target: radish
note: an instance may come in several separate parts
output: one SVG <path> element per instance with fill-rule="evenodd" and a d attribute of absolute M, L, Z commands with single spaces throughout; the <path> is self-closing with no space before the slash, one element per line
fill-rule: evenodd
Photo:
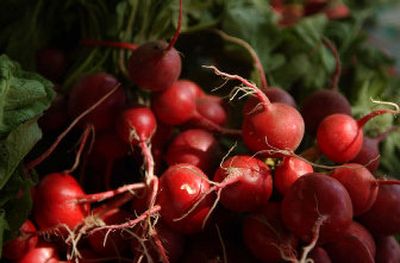
<path fill-rule="evenodd" d="M 322 153 L 328 157 L 331 160 L 338 163 L 343 163 L 354 159 L 357 155 L 360 152 L 363 140 L 363 133 L 362 128 L 368 121 L 376 116 L 388 113 L 393 114 L 398 114 L 400 110 L 397 104 L 393 104 L 384 102 L 385 104 L 389 104 L 395 107 L 397 110 L 382 109 L 376 110 L 357 120 L 354 119 L 350 116 L 343 114 L 333 114 L 326 117 L 320 124 L 317 131 L 317 140 L 318 146 Z"/>
<path fill-rule="evenodd" d="M 80 204 L 75 201 L 77 198 L 84 195 L 82 188 L 72 175 L 60 173 L 52 173 L 47 175 L 41 180 L 36 189 L 34 199 L 33 215 L 36 223 L 38 224 L 40 230 L 59 230 L 63 233 L 65 233 L 65 226 L 72 230 L 81 223 L 88 214 L 89 210 L 89 206 L 85 204 Z"/>
<path fill-rule="evenodd" d="M 337 2 L 338 3 L 334 2 L 324 9 L 324 12 L 327 17 L 332 20 L 335 20 L 347 18 L 350 16 L 350 10 L 348 6 L 344 3 L 339 1 Z"/>
<path fill-rule="evenodd" d="M 393 263 L 400 262 L 400 246 L 398 242 L 394 236 L 386 236 L 384 237 L 377 237 L 376 240 L 376 263 Z"/>
<path fill-rule="evenodd" d="M 11 240 L 6 241 L 3 246 L 3 252 L 2 256 L 7 259 L 12 260 L 17 260 L 21 258 L 31 250 L 34 249 L 38 242 L 38 238 L 36 234 L 36 228 L 28 218 L 21 226 L 19 229 L 19 233 L 17 237 Z"/>
<path fill-rule="evenodd" d="M 282 255 L 289 257 L 295 254 L 298 242 L 298 239 L 286 229 L 282 222 L 280 210 L 282 204 L 278 203 L 270 202 L 259 212 L 248 216 L 244 219 L 242 232 L 243 234 L 243 239 L 246 246 L 254 256 L 262 262 L 266 262 L 270 263 L 282 261 Z"/>
<path fill-rule="evenodd" d="M 313 261 L 313 263 L 332 263 L 332 262 L 328 254 L 324 248 L 317 246 L 310 252 L 309 256 Z"/>
<path fill-rule="evenodd" d="M 194 118 L 190 123 L 196 127 L 204 128 L 206 129 L 210 127 L 209 122 L 220 126 L 224 126 L 227 121 L 227 114 L 225 108 L 223 107 L 223 103 L 222 99 L 216 96 L 210 95 L 205 95 L 196 99 L 196 111 L 201 117 Z M 203 121 L 203 117 L 206 121 Z"/>
<path fill-rule="evenodd" d="M 250 150 L 255 151 L 262 151 L 267 155 L 274 155 L 273 151 L 293 151 L 299 146 L 304 134 L 304 122 L 299 112 L 294 108 L 288 105 L 281 103 L 271 103 L 265 94 L 253 84 L 240 76 L 228 74 L 220 71 L 212 66 L 207 68 L 213 69 L 215 74 L 219 75 L 226 79 L 233 80 L 237 80 L 243 83 L 246 87 L 246 92 L 254 93 L 259 101 L 258 106 L 249 114 L 244 116 L 244 120 L 242 126 L 242 133 L 243 141 Z"/>
<path fill-rule="evenodd" d="M 311 173 L 314 171 L 312 166 L 303 160 L 293 156 L 285 156 L 279 164 L 275 167 L 274 176 L 274 185 L 279 192 L 284 196 L 288 191 L 292 185 L 297 179 L 306 174 Z"/>
<path fill-rule="evenodd" d="M 304 6 L 304 11 L 306 16 L 311 15 L 318 13 L 323 10 L 324 7 L 328 4 L 328 0 L 306 0 Z"/>
<path fill-rule="evenodd" d="M 219 190 L 217 191 L 221 191 L 220 201 L 226 208 L 236 212 L 243 212 L 254 211 L 264 205 L 266 205 L 272 193 L 272 178 L 270 169 L 266 164 L 252 156 L 238 155 L 225 160 L 217 170 L 214 176 L 214 181 L 220 183 Z"/>
<path fill-rule="evenodd" d="M 391 181 L 390 180 L 388 185 L 380 185 L 379 188 L 376 200 L 370 209 L 366 212 L 359 216 L 359 220 L 372 234 L 377 235 L 392 235 L 400 233 L 400 186 L 396 180 L 394 185 L 390 185 Z"/>
<path fill-rule="evenodd" d="M 302 4 L 296 3 L 287 3 L 282 6 L 281 16 L 279 21 L 279 25 L 283 27 L 287 27 L 295 25 L 303 16 L 304 14 L 304 9 Z"/>
<path fill-rule="evenodd" d="M 56 249 L 53 244 L 49 243 L 40 243 L 39 245 L 32 249 L 23 257 L 16 262 L 19 263 L 56 263 L 60 262 L 58 254 Z"/>
<path fill-rule="evenodd" d="M 282 219 L 286 226 L 297 236 L 306 241 L 314 241 L 317 239 L 321 243 L 334 239 L 351 224 L 353 215 L 353 210 L 350 197 L 346 189 L 335 179 L 327 175 L 315 173 L 311 173 L 303 176 L 296 180 L 284 197 L 282 204 Z"/>
<path fill-rule="evenodd" d="M 72 88 L 69 94 L 68 109 L 68 113 L 71 118 L 75 118 L 94 104 L 115 87 L 118 85 L 118 80 L 112 75 L 102 72 L 98 72 L 82 77 Z M 126 98 L 123 89 L 120 87 L 100 105 L 82 119 L 79 126 L 83 127 L 87 124 L 92 124 L 98 132 L 99 131 L 112 128 L 115 120 L 115 115 L 121 110 L 125 103 Z"/>
<path fill-rule="evenodd" d="M 210 211 L 213 200 L 212 196 L 209 195 L 201 201 L 201 203 L 192 211 L 188 212 L 200 197 L 201 197 L 207 192 L 210 187 L 206 176 L 198 167 L 188 164 L 178 164 L 169 167 L 160 177 L 160 181 L 159 192 L 157 198 L 157 202 L 161 208 L 160 214 L 162 219 L 166 224 L 180 233 L 189 234 L 202 231 L 203 222 Z"/>
<path fill-rule="evenodd" d="M 331 83 L 329 89 L 318 90 L 307 97 L 304 101 L 302 106 L 301 113 L 304 119 L 306 131 L 311 135 L 315 135 L 319 125 L 323 119 L 330 115 L 337 113 L 345 114 L 351 116 L 351 106 L 347 98 L 340 93 L 338 87 L 339 82 L 341 73 L 341 64 L 340 57 L 336 48 L 334 44 L 328 39 L 324 39 L 323 42 L 325 46 L 329 49 L 335 58 L 336 62 L 336 68 L 332 76 Z"/>
<path fill-rule="evenodd" d="M 190 129 L 180 133 L 176 136 L 172 142 L 168 147 L 166 154 L 166 160 L 169 165 L 172 165 L 180 163 L 188 163 L 196 166 L 206 173 L 211 172 L 214 167 L 215 169 L 216 162 L 218 159 L 220 151 L 219 145 L 215 137 L 210 133 L 204 130 L 200 129 Z"/>
<path fill-rule="evenodd" d="M 179 0 L 179 15 L 177 29 L 172 39 L 169 44 L 164 41 L 159 41 L 149 42 L 139 46 L 132 53 L 128 63 L 128 70 L 130 79 L 141 88 L 150 91 L 160 91 L 169 88 L 178 78 L 181 72 L 181 59 L 179 54 L 173 46 L 174 46 L 178 38 L 180 32 L 182 19 L 182 0 Z"/>
<path fill-rule="evenodd" d="M 68 118 L 67 107 L 68 103 L 66 97 L 58 92 L 57 94 L 50 107 L 50 108 L 45 111 L 38 121 L 40 127 L 46 134 L 49 133 L 59 131 L 67 126 Z M 55 92 L 58 89 L 55 87 Z"/>
<path fill-rule="evenodd" d="M 62 78 L 66 71 L 67 63 L 65 55 L 63 51 L 59 49 L 55 48 L 44 48 L 36 51 L 36 70 L 45 77 L 52 81 L 57 82 Z"/>
<path fill-rule="evenodd" d="M 375 263 L 375 258 L 376 248 L 374 240 L 370 233 L 361 225 L 355 222 L 352 222 L 349 227 L 338 236 L 337 239 L 332 242 L 326 244 L 324 247 L 328 253 L 329 256 L 332 260 L 332 262 L 367 263 Z"/>

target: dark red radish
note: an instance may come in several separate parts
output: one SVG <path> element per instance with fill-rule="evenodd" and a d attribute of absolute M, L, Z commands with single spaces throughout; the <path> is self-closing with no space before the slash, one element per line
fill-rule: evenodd
<path fill-rule="evenodd" d="M 315 92 L 308 96 L 303 103 L 301 113 L 304 119 L 306 131 L 313 136 L 317 130 L 319 125 L 324 118 L 335 113 L 339 113 L 351 116 L 351 106 L 349 102 L 346 97 L 336 90 L 332 90 L 324 89 Z"/>
<path fill-rule="evenodd" d="M 112 174 L 114 163 L 118 160 L 123 158 L 127 154 L 129 149 L 124 141 L 112 131 L 107 133 L 103 133 L 97 136 L 96 137 L 94 143 L 90 152 L 90 161 L 92 169 L 97 173 L 97 179 L 99 179 L 100 174 L 103 179 L 103 185 L 107 188 L 109 187 L 111 182 Z"/>
<path fill-rule="evenodd" d="M 159 249 L 163 249 L 166 254 L 168 258 L 169 262 L 178 262 L 182 255 L 184 251 L 185 240 L 185 236 L 170 228 L 162 222 L 159 222 L 155 227 L 155 231 L 152 230 L 148 237 L 146 237 L 146 241 L 141 243 L 134 237 L 130 243 L 132 251 L 134 255 L 140 256 L 145 254 L 143 249 L 147 249 L 148 254 L 154 262 L 162 262 Z M 142 236 L 144 231 L 141 227 L 137 232 L 138 237 Z M 145 262 L 151 262 L 145 256 L 144 256 Z M 160 244 L 156 244 L 156 241 L 162 243 Z M 162 248 L 159 246 L 162 245 Z"/>
<path fill-rule="evenodd" d="M 326 244 L 324 247 L 332 261 L 332 262 L 351 263 L 375 263 L 375 258 L 376 248 L 374 240 L 370 233 L 366 230 L 363 226 L 356 222 L 352 222 L 350 226 L 338 236 L 336 240 L 332 242 Z"/>
<path fill-rule="evenodd" d="M 352 201 L 354 215 L 356 216 L 361 214 L 369 210 L 374 203 L 377 197 L 378 191 L 378 182 L 376 179 L 367 168 L 360 164 L 352 163 L 347 163 L 340 167 L 336 168 L 332 173 L 331 176 L 338 180 L 346 189 L 348 192 Z"/>
<path fill-rule="evenodd" d="M 378 237 L 375 239 L 376 243 L 376 258 L 375 256 L 376 263 L 395 263 L 400 262 L 400 246 L 398 242 L 394 236 L 388 236 L 384 237 Z"/>
<path fill-rule="evenodd" d="M 56 263 L 60 262 L 58 254 L 56 249 L 53 244 L 49 243 L 40 243 L 39 245 L 29 251 L 25 256 L 15 262 L 19 263 Z"/>
<path fill-rule="evenodd" d="M 300 177 L 306 174 L 311 173 L 314 171 L 313 167 L 305 161 L 299 158 L 292 156 L 285 156 L 279 164 L 275 167 L 274 176 L 274 185 L 279 192 L 283 195 L 285 195 L 295 181 Z"/>
<path fill-rule="evenodd" d="M 396 110 L 380 109 L 373 111 L 361 118 L 356 120 L 350 116 L 343 114 L 333 114 L 326 117 L 320 124 L 317 131 L 317 140 L 318 146 L 322 153 L 328 157 L 331 160 L 338 163 L 342 163 L 347 162 L 355 158 L 359 152 L 360 152 L 363 140 L 363 133 L 362 129 L 368 121 L 377 116 L 388 113 L 389 114 L 398 114 L 400 110 L 397 104 L 386 102 L 379 102 L 377 103 L 389 104 L 397 109 Z"/>
<path fill-rule="evenodd" d="M 180 163 L 188 163 L 196 166 L 206 173 L 211 172 L 216 165 L 220 154 L 220 147 L 215 137 L 208 131 L 200 129 L 189 129 L 178 134 L 168 147 L 166 154 L 166 160 L 169 165 L 172 165 Z"/>
<path fill-rule="evenodd" d="M 328 254 L 324 248 L 317 246 L 310 252 L 309 257 L 309 258 L 313 260 L 313 263 L 332 263 L 332 262 Z"/>
<path fill-rule="evenodd" d="M 88 235 L 88 240 L 91 248 L 98 254 L 109 257 L 121 255 L 127 250 L 129 246 L 128 239 L 129 235 L 124 233 L 119 230 L 113 231 L 106 235 L 108 231 L 102 230 Z M 100 219 L 106 224 L 117 224 L 122 223 L 128 220 L 133 217 L 131 214 L 121 209 L 116 208 L 106 212 L 105 214 L 101 215 Z"/>
<path fill-rule="evenodd" d="M 306 16 L 315 14 L 321 12 L 326 5 L 328 4 L 328 0 L 306 0 L 304 4 L 304 12 Z"/>
<path fill-rule="evenodd" d="M 294 151 L 299 145 L 302 140 L 304 133 L 304 122 L 302 117 L 296 109 L 288 105 L 281 103 L 271 103 L 267 96 L 256 86 L 245 79 L 238 75 L 233 75 L 219 71 L 215 66 L 210 66 L 214 73 L 226 79 L 239 81 L 245 85 L 247 90 L 253 92 L 260 102 L 256 108 L 251 113 L 244 116 L 244 120 L 242 126 L 242 133 L 243 141 L 250 150 L 255 151 L 264 151 L 264 155 L 273 155 L 275 154 L 267 151 Z"/>
<path fill-rule="evenodd" d="M 68 104 L 67 100 L 64 95 L 58 93 L 52 103 L 49 109 L 45 111 L 38 121 L 40 127 L 45 133 L 56 132 L 61 130 L 67 126 L 68 120 L 67 106 Z"/>
<path fill-rule="evenodd" d="M 267 204 L 272 192 L 272 178 L 270 168 L 263 162 L 255 157 L 242 155 L 238 155 L 229 158 L 223 162 L 217 170 L 214 176 L 214 181 L 221 183 L 222 187 L 220 201 L 227 209 L 238 212 L 243 212 L 254 211 Z"/>
<path fill-rule="evenodd" d="M 296 3 L 287 3 L 283 5 L 279 22 L 279 25 L 285 27 L 291 26 L 295 24 L 303 17 L 304 13 L 304 9 L 302 4 Z"/>
<path fill-rule="evenodd" d="M 332 1 L 334 2 L 326 8 L 324 10 L 325 15 L 330 19 L 333 20 L 343 19 L 349 17 L 351 13 L 349 7 L 344 3 L 340 1 L 336 2 Z"/>
<path fill-rule="evenodd" d="M 135 145 L 139 142 L 145 142 L 149 141 L 155 132 L 157 127 L 156 119 L 151 109 L 143 106 L 140 106 L 127 109 L 122 112 L 117 122 L 117 130 L 118 134 L 122 140 L 131 145 Z"/>
<path fill-rule="evenodd" d="M 169 88 L 161 92 L 154 95 L 152 105 L 155 114 L 160 121 L 167 124 L 172 125 L 179 125 L 184 123 L 192 119 L 196 111 L 196 100 L 201 92 L 198 90 L 202 90 L 198 86 L 198 85 L 191 81 L 187 80 L 178 80 L 172 84 Z"/>
<path fill-rule="evenodd" d="M 52 81 L 56 82 L 60 81 L 65 73 L 67 67 L 67 63 L 65 55 L 63 51 L 59 49 L 55 48 L 44 48 L 36 51 L 36 68 L 37 72 L 44 76 Z"/>
<path fill-rule="evenodd" d="M 133 50 L 128 62 L 128 71 L 130 79 L 141 88 L 150 91 L 160 91 L 169 88 L 180 76 L 182 64 L 180 56 L 177 50 L 173 47 L 177 40 L 180 32 L 182 19 L 182 0 L 179 0 L 179 13 L 177 29 L 169 44 L 167 42 L 159 40 L 146 43 Z"/>
<path fill-rule="evenodd" d="M 204 222 L 211 208 L 213 201 L 212 195 L 206 196 L 203 200 L 194 210 L 189 213 L 188 212 L 199 198 L 203 197 L 208 191 L 210 187 L 207 177 L 200 169 L 193 165 L 187 164 L 178 164 L 169 167 L 160 177 L 159 188 L 159 192 L 157 198 L 157 203 L 162 207 L 160 212 L 162 220 L 170 227 L 181 233 L 188 234 L 199 232 L 201 231 Z"/>
<path fill-rule="evenodd" d="M 174 127 L 169 125 L 165 125 L 164 123 L 158 121 L 157 124 L 157 128 L 155 133 L 152 137 L 151 142 L 151 151 L 154 159 L 155 167 L 156 174 L 161 174 L 166 165 L 165 159 L 165 155 L 167 150 L 168 142 L 169 144 L 172 139 L 174 134 Z"/>
<path fill-rule="evenodd" d="M 191 123 L 197 126 L 207 128 L 208 123 L 203 123 L 202 120 L 204 118 L 210 122 L 220 126 L 224 126 L 227 121 L 227 113 L 223 105 L 223 102 L 221 98 L 216 96 L 210 95 L 199 97 L 196 100 L 196 112 L 195 116 Z M 202 118 L 196 117 L 197 114 L 201 115 Z"/>
<path fill-rule="evenodd" d="M 17 237 L 11 240 L 6 241 L 3 246 L 2 255 L 5 259 L 13 260 L 17 260 L 21 258 L 36 246 L 38 242 L 38 237 L 36 233 L 36 228 L 28 218 L 21 226 L 19 229 L 19 233 Z"/>
<path fill-rule="evenodd" d="M 272 10 L 274 10 L 279 13 L 281 12 L 283 7 L 283 2 L 285 1 L 281 0 L 273 0 L 269 1 L 270 6 L 274 9 Z"/>
<path fill-rule="evenodd" d="M 294 256 L 297 249 L 298 239 L 291 234 L 289 230 L 286 229 L 282 222 L 280 209 L 281 207 L 280 203 L 276 203 L 270 202 L 259 212 L 248 216 L 244 219 L 242 232 L 243 234 L 243 239 L 246 246 L 255 257 L 262 262 L 271 263 L 283 261 L 282 254 L 289 258 Z"/>
<path fill-rule="evenodd" d="M 378 169 L 380 162 L 380 153 L 379 146 L 380 142 L 384 140 L 391 132 L 398 130 L 398 127 L 392 127 L 375 137 L 372 138 L 364 135 L 363 142 L 360 152 L 357 155 L 351 162 L 358 163 L 363 165 L 372 172 L 374 172 Z"/>
<path fill-rule="evenodd" d="M 66 233 L 65 226 L 72 230 L 79 224 L 80 224 L 89 213 L 89 206 L 86 204 L 80 204 L 76 202 L 77 198 L 81 197 L 85 194 L 76 179 L 69 174 L 57 173 L 52 173 L 47 175 L 41 180 L 36 189 L 34 199 L 33 215 L 36 223 L 38 224 L 40 230 L 50 230 L 61 231 L 62 233 Z"/>
<path fill-rule="evenodd" d="M 379 188 L 376 200 L 370 209 L 361 215 L 360 215 L 358 219 L 372 234 L 377 235 L 386 235 L 384 236 L 399 234 L 400 232 L 400 185 L 384 185 L 383 182 L 380 182 Z"/>
<path fill-rule="evenodd" d="M 346 189 L 335 179 L 324 174 L 312 173 L 303 176 L 296 180 L 284 197 L 282 204 L 282 219 L 286 226 L 297 236 L 307 242 L 314 241 L 317 237 L 320 244 L 335 238 L 351 224 L 353 215 L 353 210 L 350 197 Z M 315 235 L 319 226 L 319 237 Z"/>
<path fill-rule="evenodd" d="M 75 118 L 88 109 L 119 84 L 117 79 L 113 76 L 107 73 L 101 72 L 94 73 L 82 77 L 72 88 L 69 94 L 68 107 L 68 113 L 71 118 Z M 81 128 L 87 124 L 93 124 L 97 132 L 98 131 L 113 128 L 115 117 L 125 104 L 126 97 L 123 88 L 121 86 L 95 109 L 81 120 L 80 124 Z"/>

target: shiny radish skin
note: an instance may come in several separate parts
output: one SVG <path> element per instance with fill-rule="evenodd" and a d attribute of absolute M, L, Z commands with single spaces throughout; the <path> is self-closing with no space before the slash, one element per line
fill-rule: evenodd
<path fill-rule="evenodd" d="M 202 231 L 203 222 L 210 210 L 213 203 L 213 196 L 209 195 L 199 204 L 195 210 L 188 214 L 182 220 L 175 220 L 185 215 L 192 207 L 210 188 L 210 186 L 206 176 L 198 167 L 188 164 L 178 164 L 169 167 L 160 177 L 159 187 L 159 192 L 157 198 L 157 202 L 161 207 L 160 215 L 162 219 L 168 226 L 177 231 L 184 234 L 192 234 Z"/>
<path fill-rule="evenodd" d="M 350 116 L 343 114 L 332 114 L 325 118 L 320 124 L 317 131 L 317 140 L 318 146 L 322 153 L 328 157 L 331 160 L 338 163 L 345 163 L 355 158 L 361 149 L 363 138 L 363 132 L 357 121 Z"/>
<path fill-rule="evenodd" d="M 373 173 L 374 172 L 378 169 L 380 162 L 380 154 L 379 147 L 380 139 L 376 138 L 372 138 L 365 136 L 364 135 L 363 142 L 361 148 L 359 152 L 355 158 L 351 160 L 351 162 L 356 163 L 358 163 L 364 165 L 369 171 Z"/>
<path fill-rule="evenodd" d="M 76 199 L 85 195 L 85 194 L 77 180 L 69 174 L 57 173 L 53 173 L 45 176 L 38 185 L 35 191 L 34 199 L 33 216 L 40 230 L 58 230 L 66 234 L 65 226 L 73 230 L 78 224 L 82 223 L 85 217 L 89 215 L 89 206 L 85 204 L 77 204 Z"/>
<path fill-rule="evenodd" d="M 374 240 L 376 240 L 376 263 L 393 263 L 400 262 L 400 245 L 394 236 L 386 236 L 384 237 L 378 237 Z"/>
<path fill-rule="evenodd" d="M 257 109 L 249 114 L 244 116 L 244 120 L 242 128 L 243 141 L 250 150 L 256 152 L 266 150 L 286 150 L 293 151 L 298 147 L 302 140 L 304 133 L 304 122 L 302 117 L 296 109 L 288 105 L 281 103 L 272 103 L 259 109 Z M 274 156 L 275 154 L 264 153 L 268 156 Z"/>
<path fill-rule="evenodd" d="M 316 173 L 301 176 L 292 186 L 285 196 L 282 202 L 282 218 L 287 228 L 293 232 L 297 236 L 306 242 L 310 242 L 313 238 L 317 221 L 321 219 L 322 223 L 320 229 L 318 242 L 321 244 L 330 240 L 334 239 L 338 236 L 351 224 L 353 215 L 353 210 L 350 197 L 346 189 L 335 179 L 327 175 Z"/>
<path fill-rule="evenodd" d="M 373 238 L 369 232 L 363 226 L 356 222 L 352 222 L 350 226 L 334 241 L 323 246 L 332 260 L 332 262 L 355 263 L 375 263 L 376 246 Z"/>
<path fill-rule="evenodd" d="M 168 49 L 168 43 L 164 41 L 156 41 L 143 44 L 133 51 L 128 62 L 128 69 L 130 80 L 141 88 L 148 91 L 161 91 L 170 87 L 179 78 L 181 71 L 181 59 L 179 54 L 176 49 L 172 47 Z"/>
<path fill-rule="evenodd" d="M 283 195 L 285 195 L 295 181 L 302 176 L 306 174 L 311 173 L 314 171 L 313 167 L 305 161 L 293 156 L 285 156 L 279 164 L 275 167 L 274 176 L 274 185 L 279 192 Z"/>
<path fill-rule="evenodd" d="M 19 229 L 19 234 L 15 239 L 9 240 L 4 243 L 3 248 L 2 257 L 11 260 L 17 260 L 21 258 L 31 250 L 35 248 L 38 242 L 38 237 L 36 234 L 36 228 L 28 218 L 21 226 Z"/>
<path fill-rule="evenodd" d="M 131 145 L 135 145 L 140 142 L 146 142 L 150 140 L 156 131 L 157 127 L 157 123 L 156 118 L 151 109 L 147 107 L 141 106 L 125 109 L 120 115 L 117 121 L 117 132 L 120 138 L 125 142 Z"/>
<path fill-rule="evenodd" d="M 367 168 L 360 164 L 352 163 L 348 163 L 343 166 L 336 168 L 331 174 L 332 177 L 336 179 L 345 187 L 349 194 L 352 201 L 354 215 L 357 216 L 367 211 L 371 208 L 375 201 L 377 197 L 379 187 L 376 179 Z"/>
<path fill-rule="evenodd" d="M 328 254 L 324 248 L 317 246 L 318 247 L 314 247 L 314 248 L 311 252 L 310 251 L 309 258 L 313 260 L 313 263 L 332 263 L 332 262 Z"/>
<path fill-rule="evenodd" d="M 228 118 L 227 113 L 223 105 L 222 99 L 216 96 L 210 95 L 206 95 L 196 99 L 196 110 L 199 115 L 211 122 L 218 125 L 223 126 L 226 124 Z M 204 126 L 200 121 L 195 119 L 191 123 L 195 125 L 200 127 Z"/>
<path fill-rule="evenodd" d="M 53 244 L 49 243 L 41 243 L 33 249 L 28 252 L 25 256 L 18 260 L 17 263 L 56 263 L 60 262 L 59 260 L 59 256 L 56 249 Z"/>
<path fill-rule="evenodd" d="M 71 118 L 75 118 L 89 108 L 119 84 L 117 79 L 113 76 L 107 73 L 99 72 L 84 76 L 73 86 L 69 94 L 68 107 L 68 113 Z M 94 125 L 96 131 L 102 131 L 113 128 L 115 117 L 124 106 L 126 102 L 126 98 L 125 93 L 122 87 L 120 87 L 95 109 L 81 120 L 79 124 L 80 127 L 84 127 L 88 124 Z"/>
<path fill-rule="evenodd" d="M 238 155 L 229 158 L 222 163 L 215 173 L 214 178 L 214 182 L 224 183 L 224 181 L 236 180 L 234 183 L 224 186 L 222 190 L 220 202 L 228 209 L 237 212 L 247 212 L 254 211 L 267 204 L 272 194 L 272 178 L 270 168 L 260 160 L 252 156 Z"/>

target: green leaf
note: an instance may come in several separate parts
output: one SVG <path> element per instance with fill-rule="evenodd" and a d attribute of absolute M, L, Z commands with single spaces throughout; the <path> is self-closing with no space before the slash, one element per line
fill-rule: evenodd
<path fill-rule="evenodd" d="M 3 240 L 4 231 L 8 229 L 8 225 L 6 220 L 5 217 L 5 211 L 1 209 L 0 212 L 0 259 L 2 254 Z"/>
<path fill-rule="evenodd" d="M 298 24 L 297 23 L 293 29 L 296 33 L 299 38 L 300 39 L 306 43 L 309 47 L 314 47 L 319 44 L 322 36 L 323 36 L 325 27 L 326 27 L 328 21 L 325 15 L 314 15 L 316 16 L 312 16 L 302 19 Z"/>
<path fill-rule="evenodd" d="M 26 156 L 41 137 L 42 135 L 41 131 L 35 119 L 20 125 L 9 134 L 5 140 L 0 141 L 0 190 L 4 187 L 7 182 L 25 156 Z"/>
<path fill-rule="evenodd" d="M 50 106 L 51 102 L 55 95 L 52 83 L 37 74 L 24 71 L 20 68 L 19 64 L 12 61 L 5 55 L 1 55 L 0 58 L 0 139 L 5 138 L 10 131 L 27 121 L 38 117 Z"/>

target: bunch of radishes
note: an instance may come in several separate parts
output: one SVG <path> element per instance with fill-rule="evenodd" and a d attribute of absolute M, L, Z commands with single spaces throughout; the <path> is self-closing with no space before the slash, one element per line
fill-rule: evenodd
<path fill-rule="evenodd" d="M 72 168 L 64 167 L 40 176 L 39 184 L 32 189 L 33 209 L 31 215 L 21 227 L 19 237 L 4 244 L 3 255 L 7 260 L 19 262 L 302 262 L 400 262 L 400 247 L 393 235 L 400 234 L 400 187 L 396 180 L 374 178 L 373 174 L 379 164 L 379 143 L 390 132 L 397 131 L 395 127 L 375 138 L 364 137 L 362 128 L 371 118 L 383 114 L 399 114 L 399 107 L 394 103 L 374 101 L 386 107 L 374 111 L 357 120 L 352 117 L 349 101 L 336 90 L 341 67 L 338 61 L 331 88 L 310 95 L 298 111 L 294 98 L 283 89 L 270 87 L 264 79 L 260 88 L 241 76 L 227 73 L 211 65 L 206 67 L 226 81 L 236 81 L 237 85 L 230 94 L 230 100 L 243 93 L 249 97 L 242 108 L 229 109 L 222 98 L 209 94 L 193 81 L 179 78 L 181 71 L 181 56 L 174 48 L 180 26 L 170 42 L 156 41 L 134 47 L 127 65 L 130 80 L 151 98 L 144 101 L 126 90 L 115 76 L 104 72 L 97 72 L 83 76 L 75 83 L 67 96 L 57 98 L 41 120 L 42 127 L 47 134 L 58 133 L 54 143 L 42 153 L 27 161 L 26 169 L 30 171 L 48 162 L 53 154 L 63 157 L 71 155 L 56 150 L 62 140 L 78 144 Z M 300 153 L 295 152 L 304 139 L 305 131 L 315 139 L 315 146 Z M 232 111 L 241 112 L 242 125 L 238 128 L 227 127 L 229 116 Z M 234 145 L 225 152 L 221 141 L 226 138 L 246 146 L 245 151 L 237 151 Z M 53 67 L 50 63 L 40 68 L 48 77 L 57 79 L 57 58 Z M 331 162 L 314 162 L 321 156 Z M 256 62 L 261 78 L 266 75 Z M 338 58 L 332 44 L 324 41 Z"/>

